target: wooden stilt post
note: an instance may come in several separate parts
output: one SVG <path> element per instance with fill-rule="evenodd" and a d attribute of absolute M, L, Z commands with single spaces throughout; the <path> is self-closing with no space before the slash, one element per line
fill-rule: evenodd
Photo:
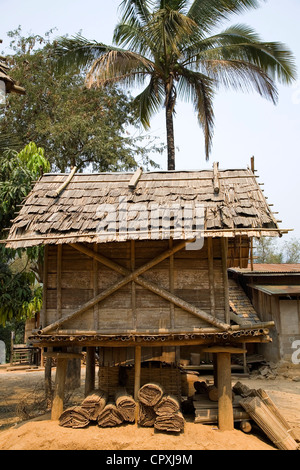
<path fill-rule="evenodd" d="M 85 396 L 87 396 L 91 391 L 95 389 L 95 347 L 87 347 L 86 353 L 86 367 L 85 388 Z"/>
<path fill-rule="evenodd" d="M 231 354 L 243 354 L 247 351 L 244 349 L 231 346 L 220 346 L 216 345 L 208 348 L 205 348 L 201 351 L 206 352 L 215 353 L 217 357 L 217 376 L 215 380 L 217 379 L 218 397 L 218 426 L 221 431 L 234 430 L 233 406 L 232 401 L 231 364 Z"/>
<path fill-rule="evenodd" d="M 63 411 L 64 399 L 65 380 L 66 376 L 67 369 L 68 359 L 64 358 L 57 358 L 57 363 L 55 385 L 54 397 L 51 414 L 51 420 L 58 420 Z"/>
<path fill-rule="evenodd" d="M 217 359 L 217 354 L 215 353 L 213 353 L 213 369 L 214 385 L 217 389 L 218 387 L 218 381 L 217 366 L 218 368 Z"/>
<path fill-rule="evenodd" d="M 135 419 L 136 425 L 138 422 L 139 409 L 138 402 L 138 394 L 141 384 L 141 346 L 136 346 L 135 349 L 135 370 L 134 391 L 134 398 L 137 404 L 136 409 L 136 414 Z"/>
<path fill-rule="evenodd" d="M 220 431 L 234 430 L 233 410 L 232 399 L 231 368 L 231 356 L 230 352 L 217 352 L 218 386 L 218 426 Z"/>
<path fill-rule="evenodd" d="M 51 415 L 51 420 L 58 420 L 63 411 L 64 401 L 64 395 L 66 378 L 68 362 L 69 359 L 78 358 L 82 358 L 82 354 L 76 353 L 52 352 L 47 352 L 43 353 L 46 358 L 56 358 L 57 362 L 54 393 L 54 398 L 52 406 Z"/>

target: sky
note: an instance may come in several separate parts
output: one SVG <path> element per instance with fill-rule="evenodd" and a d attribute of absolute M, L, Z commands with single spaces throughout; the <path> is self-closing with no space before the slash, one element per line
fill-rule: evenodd
<path fill-rule="evenodd" d="M 213 147 L 210 160 L 206 162 L 204 152 L 204 141 L 202 131 L 199 127 L 192 105 L 187 103 L 179 103 L 176 109 L 175 127 L 176 163 L 176 170 L 195 170 L 211 168 L 214 162 L 219 162 L 220 169 L 245 168 L 250 165 L 251 156 L 255 156 L 255 166 L 265 195 L 272 206 L 272 210 L 278 212 L 277 218 L 283 221 L 279 226 L 284 229 L 294 229 L 282 239 L 288 241 L 295 237 L 300 239 L 300 211 L 298 205 L 300 198 L 300 152 L 299 147 L 300 125 L 300 0 L 266 0 L 259 9 L 240 15 L 232 16 L 226 25 L 241 23 L 253 27 L 264 41 L 279 41 L 285 43 L 294 54 L 298 71 L 298 78 L 294 85 L 288 86 L 278 85 L 279 99 L 277 106 L 253 93 L 243 94 L 242 92 L 219 90 L 214 102 L 215 124 Z M 0 37 L 3 41 L 1 49 L 8 54 L 10 41 L 6 32 L 17 29 L 20 24 L 24 36 L 28 33 L 43 35 L 52 28 L 56 28 L 55 35 L 76 35 L 80 30 L 84 37 L 108 44 L 112 43 L 113 30 L 119 19 L 119 7 L 121 0 L 90 0 L 86 3 L 78 0 L 14 0 L 13 9 L 9 0 L 0 0 Z M 152 120 L 150 134 L 165 141 L 165 124 L 163 110 Z M 166 155 L 158 155 L 155 159 L 162 169 L 166 170 Z"/>

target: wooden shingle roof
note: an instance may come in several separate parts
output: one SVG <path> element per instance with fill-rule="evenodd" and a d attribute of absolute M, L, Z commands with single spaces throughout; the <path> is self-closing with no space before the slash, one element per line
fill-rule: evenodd
<path fill-rule="evenodd" d="M 191 239 L 199 228 L 195 222 L 198 208 L 203 208 L 203 236 L 220 236 L 233 237 L 237 234 L 256 237 L 278 235 L 280 230 L 253 173 L 250 169 L 236 170 L 220 170 L 214 165 L 214 170 L 192 171 L 161 171 L 140 173 L 131 188 L 129 184 L 134 175 L 130 173 L 73 174 L 46 174 L 42 176 L 26 199 L 20 212 L 14 221 L 8 237 L 7 246 L 15 248 L 44 244 L 91 242 L 124 241 L 130 239 L 159 239 L 164 238 Z M 151 237 L 149 233 L 149 223 L 150 213 L 155 207 L 160 209 L 161 219 L 152 226 Z M 188 229 L 182 230 L 177 218 L 186 210 L 185 216 L 188 220 Z M 126 230 L 124 230 L 124 217 L 126 217 Z M 116 227 L 116 213 L 118 213 L 118 223 Z M 174 208 L 180 209 L 176 215 Z"/>
<path fill-rule="evenodd" d="M 0 57 L 0 80 L 5 82 L 6 89 L 6 93 L 15 93 L 23 95 L 26 93 L 24 88 L 17 85 L 16 84 L 14 80 L 8 75 L 9 69 L 9 68 L 5 62 L 4 62 L 2 57 Z"/>

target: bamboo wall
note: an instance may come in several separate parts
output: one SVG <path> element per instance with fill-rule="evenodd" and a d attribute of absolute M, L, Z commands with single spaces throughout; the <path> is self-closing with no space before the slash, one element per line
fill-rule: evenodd
<path fill-rule="evenodd" d="M 100 331 L 104 333 L 121 334 L 129 331 L 158 333 L 163 331 L 190 332 L 195 328 L 210 327 L 208 323 L 181 309 L 166 300 L 134 283 L 131 282 L 92 308 L 62 325 L 61 330 Z M 71 313 L 83 304 L 124 277 L 68 245 L 49 245 L 45 252 L 45 272 L 43 326 L 46 326 Z M 214 258 L 209 262 L 208 240 L 200 251 L 190 251 L 183 249 L 144 273 L 143 277 L 221 320 L 225 321 L 225 303 L 221 243 L 220 239 L 212 239 L 210 252 Z M 169 249 L 171 241 L 164 241 L 145 241 L 110 243 L 88 246 L 93 250 L 113 260 L 120 265 L 132 271 Z"/>

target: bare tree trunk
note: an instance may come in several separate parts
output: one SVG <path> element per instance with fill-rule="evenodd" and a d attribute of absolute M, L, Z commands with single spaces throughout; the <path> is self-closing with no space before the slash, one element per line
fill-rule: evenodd
<path fill-rule="evenodd" d="M 171 170 L 175 170 L 175 148 L 174 131 L 173 116 L 173 112 L 175 100 L 172 98 L 170 98 L 166 106 L 166 122 L 167 138 L 168 160 L 168 170 L 173 171 Z"/>

